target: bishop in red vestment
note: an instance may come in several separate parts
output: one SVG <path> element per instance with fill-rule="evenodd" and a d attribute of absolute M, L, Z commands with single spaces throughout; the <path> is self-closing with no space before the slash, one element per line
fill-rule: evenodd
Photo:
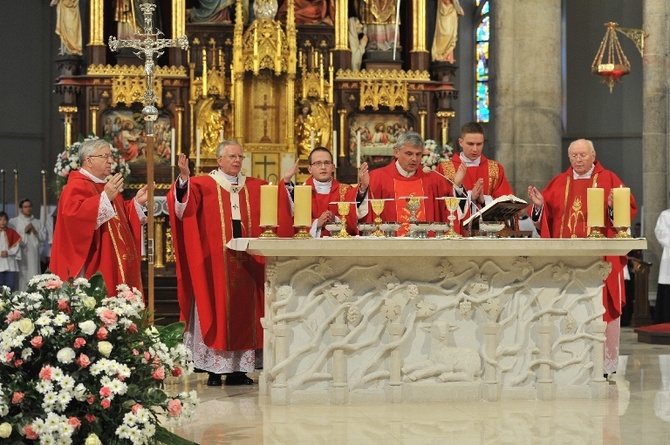
<path fill-rule="evenodd" d="M 187 324 L 184 343 L 192 350 L 195 367 L 210 372 L 209 386 L 221 385 L 221 374 L 228 374 L 225 384 L 247 384 L 254 383 L 244 374 L 255 370 L 255 350 L 262 348 L 262 330 L 260 322 L 264 309 L 264 258 L 229 249 L 225 245 L 234 237 L 256 237 L 260 235 L 260 187 L 267 182 L 240 174 L 244 157 L 242 148 L 236 141 L 225 141 L 218 146 L 216 154 L 219 168 L 206 175 L 189 178 L 188 158 L 182 154 L 179 158 L 180 177 L 169 192 L 167 198 L 175 248 L 180 316 Z"/>
<path fill-rule="evenodd" d="M 348 184 L 339 183 L 334 177 L 335 168 L 330 151 L 323 147 L 315 147 L 308 156 L 308 169 L 310 176 L 304 183 L 312 187 L 312 217 L 313 223 L 309 233 L 314 237 L 328 236 L 332 234 L 325 228 L 327 224 L 339 221 L 337 202 L 347 202 L 356 203 L 356 212 L 352 208 L 346 218 L 348 232 L 353 235 L 358 234 L 357 227 L 358 221 L 366 216 L 368 211 L 367 194 L 369 183 L 369 175 L 366 162 L 362 165 L 359 174 L 359 186 L 355 187 Z M 293 186 L 291 180 L 297 169 L 297 163 L 284 174 L 284 182 L 287 193 L 280 194 L 281 201 L 280 206 L 280 218 L 290 218 L 286 222 L 280 223 L 280 227 L 291 226 L 290 219 L 293 212 L 281 212 L 282 208 L 292 208 L 293 200 L 292 194 Z"/>
<path fill-rule="evenodd" d="M 453 190 L 449 182 L 440 174 L 433 171 L 423 172 L 421 161 L 424 147 L 424 141 L 418 133 L 406 132 L 399 137 L 394 148 L 395 161 L 384 167 L 374 170 L 370 174 L 369 199 L 393 199 L 386 202 L 381 217 L 384 222 L 397 222 L 403 224 L 397 234 L 403 237 L 408 231 L 411 214 L 407 207 L 406 197 L 421 197 L 420 206 L 415 215 L 418 222 L 442 222 L 447 221 L 446 207 L 443 201 L 435 200 L 441 197 L 452 196 Z M 372 218 L 371 211 L 367 218 Z"/>
<path fill-rule="evenodd" d="M 615 237 L 616 233 L 613 222 L 611 189 L 623 186 L 622 181 L 612 172 L 606 169 L 595 159 L 596 153 L 591 141 L 580 139 L 571 144 L 568 150 L 571 167 L 551 180 L 541 193 L 534 187 L 528 187 L 528 195 L 532 202 L 531 217 L 543 238 L 583 238 L 589 235 L 590 229 L 587 225 L 587 189 L 596 187 L 604 189 L 604 196 L 608 197 L 602 204 L 606 216 L 605 221 L 604 235 L 609 238 Z M 605 281 L 603 292 L 603 304 L 605 308 L 604 321 L 608 322 L 608 329 L 614 329 L 609 326 L 614 321 L 618 327 L 618 319 L 625 304 L 625 289 L 623 279 L 623 270 L 627 264 L 627 256 L 608 256 L 603 259 L 612 264 L 612 269 Z M 610 349 L 616 345 L 617 352 L 611 351 L 608 358 L 608 344 L 606 343 L 606 357 L 605 364 L 608 374 L 616 371 L 616 365 L 618 354 L 618 328 L 616 334 L 616 342 L 611 342 Z M 632 221 L 637 211 L 636 203 L 632 194 L 630 212 Z"/>
<path fill-rule="evenodd" d="M 141 227 L 146 221 L 143 207 L 148 198 L 146 185 L 138 191 L 135 198 L 125 201 L 120 194 L 123 184 L 123 176 L 117 173 L 108 182 L 105 178 L 110 175 L 113 160 L 109 143 L 103 140 L 85 141 L 80 149 L 80 169 L 71 172 L 59 199 L 49 268 L 63 280 L 79 277 L 89 278 L 97 272 L 101 272 L 110 295 L 115 295 L 116 286 L 124 283 L 142 291 L 141 272 Z"/>

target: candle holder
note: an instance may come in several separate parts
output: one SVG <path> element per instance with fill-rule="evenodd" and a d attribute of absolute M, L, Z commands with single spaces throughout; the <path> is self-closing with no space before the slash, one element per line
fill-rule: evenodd
<path fill-rule="evenodd" d="M 605 238 L 605 235 L 602 233 L 603 227 L 597 226 L 592 226 L 590 227 L 591 231 L 587 238 Z"/>
<path fill-rule="evenodd" d="M 292 237 L 295 239 L 311 239 L 312 237 L 310 233 L 308 232 L 307 227 L 309 226 L 293 226 L 298 228 L 299 229 L 297 233 Z"/>
<path fill-rule="evenodd" d="M 274 231 L 273 230 L 274 227 L 278 227 L 275 225 L 261 225 L 261 227 L 265 227 L 265 230 L 260 234 L 259 238 L 276 238 L 278 237 Z"/>
<path fill-rule="evenodd" d="M 620 239 L 631 239 L 632 237 L 628 232 L 629 226 L 622 226 L 620 227 L 615 227 L 615 228 L 617 232 L 615 236 L 615 238 Z"/>
<path fill-rule="evenodd" d="M 339 214 L 342 225 L 340 232 L 333 237 L 342 238 L 347 238 L 352 237 L 347 231 L 346 217 L 349 215 L 351 203 L 349 202 L 337 202 L 338 211 L 338 215 Z"/>

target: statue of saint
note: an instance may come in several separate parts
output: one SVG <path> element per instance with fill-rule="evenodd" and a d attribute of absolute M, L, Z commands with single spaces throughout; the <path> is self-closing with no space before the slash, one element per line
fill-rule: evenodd
<path fill-rule="evenodd" d="M 287 10 L 289 2 L 293 1 L 295 6 L 295 24 L 324 24 L 332 26 L 335 17 L 333 0 L 283 0 L 279 8 L 277 15 L 277 20 L 286 22 Z"/>
<path fill-rule="evenodd" d="M 59 54 L 63 55 L 67 54 L 82 55 L 82 38 L 81 21 L 79 7 L 79 0 L 51 0 L 50 6 L 56 6 L 57 15 L 55 32 L 61 38 L 61 44 Z"/>
<path fill-rule="evenodd" d="M 366 27 L 367 34 L 369 41 L 367 49 L 384 51 L 391 50 L 397 38 L 395 28 L 397 0 L 358 0 L 357 4 L 358 8 L 358 16 L 360 20 Z"/>
<path fill-rule="evenodd" d="M 199 0 L 199 4 L 200 6 L 187 9 L 187 22 L 196 23 L 231 23 L 231 7 L 235 4 L 235 0 Z"/>
<path fill-rule="evenodd" d="M 322 145 L 322 134 L 321 129 L 317 124 L 315 117 L 312 113 L 312 109 L 310 103 L 306 101 L 301 104 L 299 113 L 295 121 L 294 127 L 296 143 L 299 157 L 306 159 L 309 155 L 314 147 Z"/>
<path fill-rule="evenodd" d="M 445 61 L 453 64 L 455 61 L 454 52 L 457 40 L 458 24 L 458 20 L 459 16 L 463 16 L 464 12 L 458 0 L 438 0 L 438 7 L 436 17 L 436 24 L 431 53 L 433 61 Z"/>
<path fill-rule="evenodd" d="M 352 71 L 359 71 L 361 66 L 363 55 L 365 53 L 365 49 L 368 42 L 368 38 L 364 31 L 364 26 L 357 17 L 352 17 L 348 19 L 348 37 L 351 54 L 351 67 Z"/>

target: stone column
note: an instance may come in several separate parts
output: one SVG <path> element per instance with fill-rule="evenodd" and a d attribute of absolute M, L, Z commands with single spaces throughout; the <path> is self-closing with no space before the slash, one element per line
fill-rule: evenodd
<path fill-rule="evenodd" d="M 666 55 L 668 38 L 668 17 L 670 6 L 666 0 L 645 0 L 643 6 L 643 28 L 645 33 L 649 35 L 645 40 L 643 60 L 643 158 L 644 234 L 649 239 L 648 250 L 645 254 L 645 259 L 653 264 L 649 279 L 651 291 L 655 293 L 662 248 L 658 243 L 654 234 L 654 228 L 659 214 L 669 206 L 668 193 L 669 189 L 668 178 L 668 108 L 670 104 L 668 97 L 668 59 Z"/>
<path fill-rule="evenodd" d="M 561 144 L 562 127 L 561 122 L 561 22 L 561 0 L 519 0 L 498 2 L 492 7 L 492 35 L 490 75 L 492 104 L 491 113 L 491 128 L 488 144 L 495 154 L 494 158 L 504 166 L 508 179 L 516 194 L 525 198 L 527 185 L 544 187 L 549 180 L 560 171 L 562 151 Z"/>

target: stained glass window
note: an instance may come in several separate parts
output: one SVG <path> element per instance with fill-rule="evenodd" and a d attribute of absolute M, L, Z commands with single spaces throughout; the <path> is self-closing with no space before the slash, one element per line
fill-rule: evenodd
<path fill-rule="evenodd" d="M 489 0 L 476 0 L 477 11 L 476 34 L 475 75 L 476 79 L 475 88 L 476 112 L 476 118 L 478 122 L 489 122 L 490 113 L 489 90 L 489 52 L 490 30 Z"/>

